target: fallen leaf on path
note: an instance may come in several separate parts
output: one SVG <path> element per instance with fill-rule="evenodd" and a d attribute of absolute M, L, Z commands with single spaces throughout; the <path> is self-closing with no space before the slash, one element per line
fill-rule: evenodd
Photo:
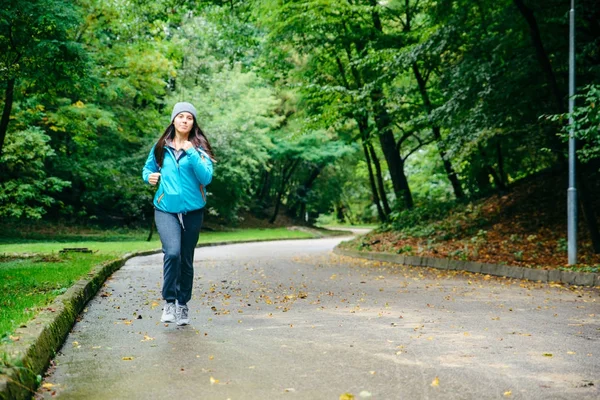
<path fill-rule="evenodd" d="M 210 383 L 213 384 L 218 384 L 219 382 L 219 380 L 214 378 L 211 375 L 210 379 Z"/>
<path fill-rule="evenodd" d="M 147 336 L 149 335 L 144 335 L 144 339 L 141 340 L 141 342 L 145 342 L 154 340 L 154 338 Z"/>
<path fill-rule="evenodd" d="M 553 354 L 551 353 L 543 353 L 543 356 L 548 357 L 553 357 Z"/>
<path fill-rule="evenodd" d="M 433 387 L 438 387 L 439 385 L 439 378 L 436 376 L 432 382 L 431 385 Z"/>
<path fill-rule="evenodd" d="M 125 361 L 130 361 L 134 359 L 134 357 L 130 356 L 125 356 L 127 357 L 122 357 L 122 360 Z"/>
<path fill-rule="evenodd" d="M 509 391 L 504 392 L 504 396 L 506 397 L 510 397 L 512 395 L 512 391 L 509 390 Z"/>
<path fill-rule="evenodd" d="M 56 386 L 55 384 L 51 383 L 44 383 L 43 385 L 42 383 L 42 388 L 46 389 L 50 389 Z"/>
<path fill-rule="evenodd" d="M 339 400 L 353 400 L 356 398 L 350 393 L 344 393 L 340 395 Z"/>

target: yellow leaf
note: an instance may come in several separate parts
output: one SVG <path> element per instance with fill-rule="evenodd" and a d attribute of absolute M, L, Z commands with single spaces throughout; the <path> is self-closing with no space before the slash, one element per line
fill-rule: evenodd
<path fill-rule="evenodd" d="M 82 108 L 86 105 L 81 101 L 80 100 L 73 104 L 74 107 L 78 108 Z"/>
<path fill-rule="evenodd" d="M 130 356 L 125 356 L 127 357 L 122 357 L 122 360 L 125 361 L 130 361 L 134 359 L 134 357 Z"/>
<path fill-rule="evenodd" d="M 159 307 L 159 303 L 155 301 L 153 303 L 152 301 L 151 308 L 152 309 L 153 309 L 157 307 L 158 305 Z"/>
<path fill-rule="evenodd" d="M 431 385 L 433 387 L 438 387 L 439 385 L 439 378 L 436 376 L 432 382 Z"/>
<path fill-rule="evenodd" d="M 54 387 L 55 385 L 51 383 L 46 383 L 42 384 L 42 386 L 44 389 L 50 389 Z"/>
<path fill-rule="evenodd" d="M 507 397 L 511 396 L 512 395 L 512 391 L 509 390 L 509 391 L 504 392 L 504 396 Z"/>
<path fill-rule="evenodd" d="M 143 342 L 150 341 L 154 340 L 154 338 L 147 336 L 149 335 L 144 335 L 144 339 L 140 341 Z"/>
<path fill-rule="evenodd" d="M 351 400 L 355 399 L 354 395 L 353 395 L 350 393 L 344 393 L 340 395 L 339 400 Z"/>
<path fill-rule="evenodd" d="M 131 325 L 133 321 L 131 320 L 127 320 L 123 322 L 125 323 L 123 324 L 127 325 Z"/>
<path fill-rule="evenodd" d="M 332 280 L 337 278 L 337 276 L 338 275 L 335 274 L 331 275 L 330 279 L 332 279 Z"/>
<path fill-rule="evenodd" d="M 567 354 L 572 355 L 576 354 L 576 352 L 570 351 L 568 351 Z"/>
<path fill-rule="evenodd" d="M 210 383 L 213 384 L 218 384 L 219 382 L 219 380 L 214 378 L 211 375 L 210 379 Z"/>
<path fill-rule="evenodd" d="M 551 353 L 543 353 L 543 356 L 548 357 L 553 357 L 553 354 Z"/>

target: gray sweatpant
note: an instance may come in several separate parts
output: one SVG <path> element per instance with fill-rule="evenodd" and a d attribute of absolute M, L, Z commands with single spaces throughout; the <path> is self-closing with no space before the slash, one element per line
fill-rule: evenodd
<path fill-rule="evenodd" d="M 203 208 L 181 215 L 155 210 L 155 221 L 162 245 L 163 255 L 163 281 L 162 296 L 165 301 L 170 302 L 177 300 L 180 305 L 185 305 L 191 299 L 194 275 L 193 260 L 195 247 L 198 241 L 200 231 L 203 220 Z"/>

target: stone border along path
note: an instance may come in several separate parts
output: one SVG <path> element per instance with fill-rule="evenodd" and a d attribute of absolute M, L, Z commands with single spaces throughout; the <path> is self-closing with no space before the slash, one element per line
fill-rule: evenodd
<path fill-rule="evenodd" d="M 489 275 L 543 282 L 553 282 L 583 286 L 600 286 L 600 274 L 595 273 L 555 270 L 547 270 L 513 266 L 446 259 L 415 256 L 408 256 L 390 253 L 372 252 L 363 252 L 352 250 L 340 249 L 339 246 L 334 249 L 335 254 L 378 261 L 382 261 L 413 266 L 428 267 L 447 270 L 461 270 L 469 272 Z"/>
<path fill-rule="evenodd" d="M 83 310 L 88 301 L 94 297 L 103 285 L 107 278 L 124 265 L 130 258 L 161 253 L 161 249 L 126 254 L 122 258 L 93 267 L 86 278 L 79 280 L 63 294 L 56 297 L 54 301 L 31 320 L 27 322 L 27 327 L 16 329 L 14 335 L 19 340 L 0 345 L 0 400 L 12 400 L 31 399 L 40 383 L 38 377 L 44 373 L 55 354 L 61 347 L 75 322 L 77 317 Z M 255 240 L 220 242 L 201 244 L 196 248 L 266 241 L 315 239 L 315 237 L 307 238 L 290 238 Z"/>

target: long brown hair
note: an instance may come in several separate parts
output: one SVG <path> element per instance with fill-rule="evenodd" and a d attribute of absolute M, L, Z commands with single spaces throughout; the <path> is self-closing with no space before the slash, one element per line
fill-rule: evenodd
<path fill-rule="evenodd" d="M 193 145 L 196 148 L 201 147 L 209 156 L 212 162 L 216 162 L 212 148 L 208 140 L 194 118 L 193 126 L 188 139 Z M 165 144 L 167 139 L 173 140 L 175 136 L 175 129 L 172 122 L 166 129 L 159 139 L 154 150 L 154 154 L 157 165 L 161 168 L 164 160 Z"/>

